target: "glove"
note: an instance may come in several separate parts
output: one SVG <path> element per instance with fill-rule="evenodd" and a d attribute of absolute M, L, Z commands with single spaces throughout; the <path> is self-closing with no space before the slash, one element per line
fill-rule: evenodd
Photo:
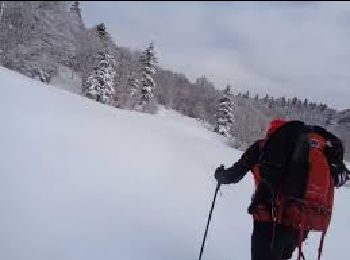
<path fill-rule="evenodd" d="M 218 182 L 218 183 L 222 184 L 223 183 L 225 178 L 224 173 L 225 173 L 225 169 L 223 165 L 219 165 L 221 166 L 219 167 L 215 170 L 215 178 Z"/>
<path fill-rule="evenodd" d="M 253 215 L 256 211 L 258 205 L 259 204 L 254 201 L 252 201 L 249 206 L 247 210 L 248 214 Z"/>
<path fill-rule="evenodd" d="M 339 187 L 343 186 L 350 178 L 350 172 L 349 170 L 345 168 L 342 172 L 338 174 L 338 176 L 336 186 Z"/>
<path fill-rule="evenodd" d="M 251 200 L 251 201 L 250 205 L 249 205 L 247 210 L 248 214 L 252 215 L 256 212 L 259 202 L 257 197 L 257 193 L 255 192 L 252 197 Z"/>
<path fill-rule="evenodd" d="M 333 171 L 335 174 L 335 186 L 338 188 L 344 185 L 350 178 L 350 173 L 349 171 L 344 164 L 337 167 L 333 167 Z"/>
<path fill-rule="evenodd" d="M 265 189 L 264 191 L 264 186 L 260 186 L 255 192 L 252 196 L 250 205 L 249 206 L 247 210 L 250 215 L 253 215 L 257 210 L 260 204 L 263 203 L 266 205 L 268 205 L 272 206 L 273 204 L 273 199 L 271 196 L 271 194 L 267 194 L 266 191 Z"/>

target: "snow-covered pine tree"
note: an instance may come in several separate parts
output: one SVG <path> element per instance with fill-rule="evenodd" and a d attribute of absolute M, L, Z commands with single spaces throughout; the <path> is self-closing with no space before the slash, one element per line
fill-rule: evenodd
<path fill-rule="evenodd" d="M 130 73 L 130 74 L 128 77 L 126 84 L 126 90 L 124 94 L 125 104 L 123 105 L 127 108 L 132 109 L 136 109 L 138 102 L 139 104 L 140 96 L 139 81 L 135 74 L 134 73 Z"/>
<path fill-rule="evenodd" d="M 79 21 L 82 21 L 81 10 L 80 5 L 80 1 L 73 1 L 71 8 L 70 6 L 70 11 L 73 13 L 77 14 L 77 15 L 79 19 Z"/>
<path fill-rule="evenodd" d="M 139 86 L 139 81 L 135 76 L 131 75 L 130 75 L 127 82 L 127 86 L 129 94 L 131 98 L 135 96 L 137 94 Z"/>
<path fill-rule="evenodd" d="M 80 67 L 78 57 L 83 43 L 85 43 L 84 36 L 86 33 L 85 28 L 82 22 L 77 21 L 77 15 L 69 11 L 70 1 L 3 1 L 0 3 L 2 16 L 0 24 L 0 64 L 8 68 L 19 72 L 27 76 L 40 79 L 41 81 L 50 82 L 51 78 L 57 76 L 60 68 L 64 66 L 77 71 Z"/>
<path fill-rule="evenodd" d="M 219 100 L 219 104 L 215 115 L 216 121 L 216 125 L 214 131 L 224 136 L 229 137 L 231 136 L 230 132 L 232 125 L 234 121 L 233 108 L 233 103 L 231 97 L 231 87 L 228 85 L 226 89 L 223 91 L 223 95 Z"/>
<path fill-rule="evenodd" d="M 245 94 L 244 93 L 242 97 L 247 99 L 250 98 L 250 92 L 248 89 Z"/>
<path fill-rule="evenodd" d="M 98 36 L 104 41 L 105 41 L 106 33 L 106 31 L 105 24 L 103 23 L 99 24 L 96 27 L 97 33 L 98 31 Z"/>
<path fill-rule="evenodd" d="M 141 110 L 145 112 L 152 112 L 149 110 L 153 110 L 155 105 L 154 97 L 154 93 L 155 85 L 153 77 L 155 73 L 155 68 L 157 61 L 154 50 L 154 44 L 155 43 L 151 42 L 148 48 L 143 52 L 141 56 L 140 61 L 142 65 L 142 69 L 141 92 L 139 105 Z"/>
<path fill-rule="evenodd" d="M 96 56 L 98 63 L 93 69 L 93 70 L 88 77 L 85 83 L 85 96 L 100 102 L 106 104 L 114 105 L 115 95 L 115 88 L 114 90 L 116 71 L 116 67 L 115 69 L 116 64 L 115 60 L 113 56 L 107 52 L 99 51 Z"/>
<path fill-rule="evenodd" d="M 266 94 L 263 100 L 264 103 L 267 104 L 269 100 L 269 96 L 270 95 Z"/>

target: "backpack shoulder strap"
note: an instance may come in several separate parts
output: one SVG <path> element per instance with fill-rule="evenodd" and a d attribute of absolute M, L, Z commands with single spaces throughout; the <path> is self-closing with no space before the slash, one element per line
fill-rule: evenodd
<path fill-rule="evenodd" d="M 262 171 L 266 170 L 267 172 L 276 171 L 283 171 L 292 154 L 296 140 L 299 135 L 301 130 L 304 129 L 304 123 L 300 121 L 290 121 L 281 127 L 271 135 L 267 136 L 265 141 L 264 146 L 261 152 L 260 159 L 259 161 L 262 167 Z"/>

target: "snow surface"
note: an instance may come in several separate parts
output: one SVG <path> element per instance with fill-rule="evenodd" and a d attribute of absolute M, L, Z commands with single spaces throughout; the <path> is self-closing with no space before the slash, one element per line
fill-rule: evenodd
<path fill-rule="evenodd" d="M 132 260 L 136 259 L 163 260 L 174 260 L 197 259 L 209 209 L 216 183 L 213 177 L 214 169 L 221 163 L 230 166 L 242 153 L 226 146 L 222 138 L 206 130 L 198 121 L 184 117 L 172 111 L 162 109 L 156 116 L 116 109 L 32 80 L 16 73 L 0 67 L 0 87 L 1 91 L 0 116 L 2 123 L 0 130 L 0 159 L 0 259 L 9 260 Z M 202 260 L 230 260 L 250 259 L 250 247 L 251 219 L 246 210 L 253 187 L 250 174 L 240 184 L 223 187 L 216 206 Z M 347 238 L 350 216 L 348 205 L 350 195 L 347 189 L 337 191 L 333 224 L 326 238 L 323 259 L 348 259 Z M 316 259 L 318 235 L 311 236 L 306 246 L 306 259 Z"/>

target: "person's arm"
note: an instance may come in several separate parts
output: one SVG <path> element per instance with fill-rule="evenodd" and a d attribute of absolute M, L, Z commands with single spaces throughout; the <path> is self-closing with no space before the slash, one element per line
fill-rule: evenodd
<path fill-rule="evenodd" d="M 233 166 L 226 169 L 222 169 L 215 174 L 215 178 L 222 184 L 226 184 L 237 183 L 245 176 L 248 171 L 252 169 L 255 164 L 258 163 L 259 158 L 260 154 L 260 146 L 259 142 L 261 141 L 256 141 L 255 143 L 248 148 L 237 162 L 233 164 Z"/>

